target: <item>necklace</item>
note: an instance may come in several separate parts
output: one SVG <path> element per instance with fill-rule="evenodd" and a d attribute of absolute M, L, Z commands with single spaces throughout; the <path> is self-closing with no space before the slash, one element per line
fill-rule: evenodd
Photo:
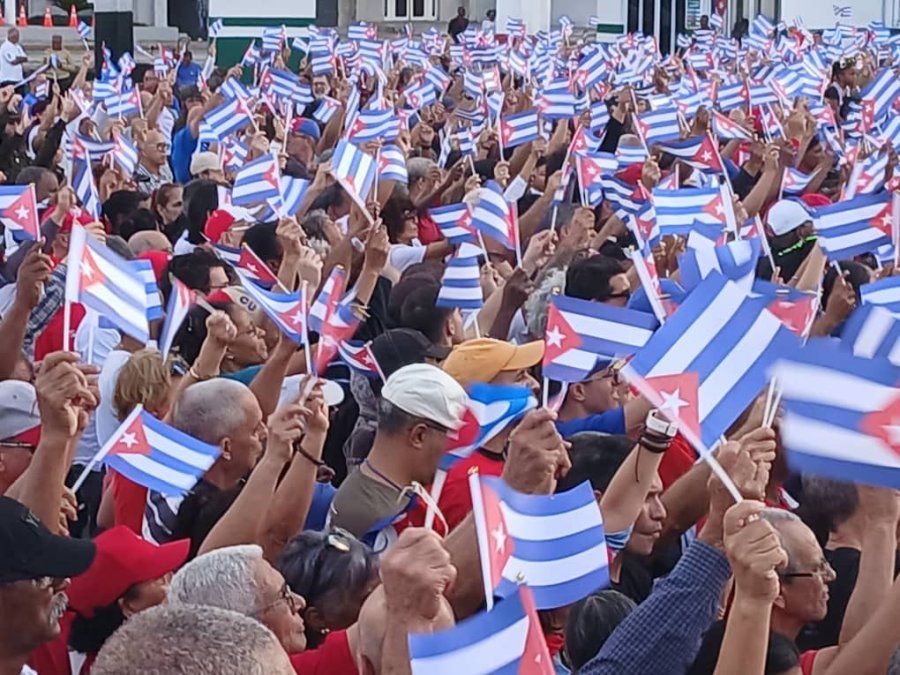
<path fill-rule="evenodd" d="M 363 461 L 363 465 L 376 476 L 397 490 L 403 492 L 404 488 L 403 488 L 384 474 L 374 467 L 371 463 L 368 458 Z"/>

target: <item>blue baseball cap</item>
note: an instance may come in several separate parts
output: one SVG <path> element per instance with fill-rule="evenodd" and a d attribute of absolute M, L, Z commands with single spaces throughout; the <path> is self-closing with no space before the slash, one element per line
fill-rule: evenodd
<path fill-rule="evenodd" d="M 318 141 L 321 136 L 320 130 L 318 125 L 315 121 L 308 118 L 301 117 L 293 120 L 290 131 L 292 135 L 305 135 L 313 138 Z"/>

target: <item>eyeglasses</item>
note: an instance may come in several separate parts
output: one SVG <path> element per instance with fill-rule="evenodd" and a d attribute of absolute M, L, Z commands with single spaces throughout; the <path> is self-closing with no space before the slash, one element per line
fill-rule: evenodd
<path fill-rule="evenodd" d="M 836 575 L 834 570 L 827 560 L 823 559 L 814 571 L 804 572 L 787 572 L 779 573 L 779 576 L 783 578 L 803 578 L 818 577 L 822 578 L 827 577 L 832 577 Z"/>
<path fill-rule="evenodd" d="M 607 379 L 611 379 L 611 383 L 614 387 L 618 387 L 621 383 L 620 369 L 614 367 L 611 371 L 598 376 L 594 376 L 585 380 L 585 383 L 590 383 Z"/>
<path fill-rule="evenodd" d="M 344 529 L 335 527 L 328 534 L 325 539 L 325 544 L 338 551 L 345 553 L 350 552 L 351 548 L 351 542 L 356 539 L 351 533 Z"/>
<path fill-rule="evenodd" d="M 156 149 L 161 152 L 168 152 L 170 147 L 171 146 L 167 143 L 162 142 L 155 145 Z"/>
<path fill-rule="evenodd" d="M 299 600 L 299 596 L 294 593 L 286 581 L 285 581 L 279 592 L 278 596 L 274 601 L 267 605 L 254 611 L 253 615 L 258 617 L 264 614 L 282 602 L 286 603 L 292 614 L 299 612 L 302 606 Z"/>

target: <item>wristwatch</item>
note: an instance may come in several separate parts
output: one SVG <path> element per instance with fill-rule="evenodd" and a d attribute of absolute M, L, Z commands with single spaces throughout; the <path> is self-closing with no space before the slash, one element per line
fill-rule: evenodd
<path fill-rule="evenodd" d="M 650 452 L 658 454 L 664 453 L 668 448 L 677 431 L 677 427 L 674 423 L 670 422 L 661 416 L 658 411 L 654 409 L 649 412 L 645 421 L 645 425 L 639 441 L 641 446 Z"/>
<path fill-rule="evenodd" d="M 660 415 L 657 409 L 652 409 L 649 412 L 645 421 L 645 429 L 659 435 L 663 435 L 671 439 L 677 434 L 677 426 Z"/>

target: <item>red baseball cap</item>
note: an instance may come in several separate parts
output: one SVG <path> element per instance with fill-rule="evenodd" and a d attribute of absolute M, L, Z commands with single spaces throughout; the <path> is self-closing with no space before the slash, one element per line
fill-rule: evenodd
<path fill-rule="evenodd" d="M 120 525 L 104 532 L 93 540 L 96 546 L 96 555 L 93 562 L 86 572 L 72 579 L 70 587 L 66 590 L 69 600 L 69 607 L 85 618 L 91 618 L 97 609 L 110 605 L 123 595 L 133 585 L 158 579 L 178 569 L 188 558 L 190 540 L 183 539 L 158 546 L 141 538 L 126 526 Z"/>
<path fill-rule="evenodd" d="M 808 206 L 814 208 L 832 205 L 832 201 L 825 195 L 820 193 L 808 193 L 800 196 L 801 200 Z"/>
<path fill-rule="evenodd" d="M 149 250 L 141 253 L 136 256 L 139 259 L 150 261 L 154 274 L 158 283 L 160 282 L 167 265 L 171 258 L 170 254 L 165 251 L 155 250 Z"/>
<path fill-rule="evenodd" d="M 71 232 L 74 224 L 77 223 L 84 226 L 94 222 L 95 219 L 88 213 L 82 210 L 72 210 L 64 218 L 59 230 L 59 234 L 66 234 Z"/>

